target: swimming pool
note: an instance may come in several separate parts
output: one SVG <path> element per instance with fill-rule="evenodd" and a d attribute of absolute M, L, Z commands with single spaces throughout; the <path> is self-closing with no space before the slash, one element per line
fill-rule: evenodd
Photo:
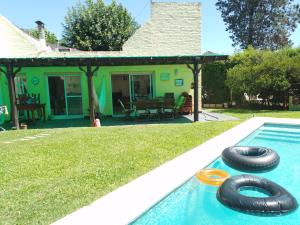
<path fill-rule="evenodd" d="M 222 205 L 216 198 L 217 187 L 208 186 L 201 183 L 193 176 L 189 181 L 174 191 L 132 223 L 132 225 L 155 225 L 175 225 L 179 224 L 190 225 L 239 225 L 247 223 L 252 225 L 265 224 L 286 225 L 299 224 L 300 218 L 300 211 L 298 209 L 290 214 L 276 217 L 264 217 L 245 214 L 230 209 Z M 300 162 L 300 154 L 296 153 L 300 150 L 300 126 L 271 124 L 265 124 L 239 143 L 240 146 L 262 146 L 274 149 L 281 156 L 280 164 L 274 170 L 264 173 L 254 174 L 276 182 L 287 190 L 300 202 Z M 226 171 L 231 175 L 237 175 L 242 173 L 229 167 L 223 163 L 221 159 L 217 159 L 207 167 L 210 168 L 218 168 Z M 242 193 L 249 196 L 262 196 L 260 192 L 246 191 Z"/>

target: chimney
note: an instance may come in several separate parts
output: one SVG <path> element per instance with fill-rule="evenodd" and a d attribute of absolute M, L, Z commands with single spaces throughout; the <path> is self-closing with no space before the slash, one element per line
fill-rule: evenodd
<path fill-rule="evenodd" d="M 45 27 L 45 24 L 41 21 L 36 21 L 35 24 L 36 22 L 39 33 L 39 40 L 42 46 L 44 47 L 48 46 L 46 44 Z"/>

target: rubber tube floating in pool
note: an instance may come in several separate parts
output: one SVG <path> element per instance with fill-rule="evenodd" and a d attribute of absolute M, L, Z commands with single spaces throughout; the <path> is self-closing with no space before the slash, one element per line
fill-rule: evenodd
<path fill-rule="evenodd" d="M 217 169 L 203 169 L 196 173 L 196 177 L 203 183 L 214 186 L 220 186 L 229 176 L 229 174 L 225 171 Z"/>
<path fill-rule="evenodd" d="M 278 154 L 273 150 L 268 148 L 262 147 L 250 147 L 235 146 L 224 149 L 222 153 L 222 159 L 226 164 L 235 169 L 243 171 L 262 172 L 271 170 L 275 168 L 280 162 L 280 158 Z"/>
<path fill-rule="evenodd" d="M 249 175 L 241 175 L 237 176 L 234 176 L 226 180 L 219 188 L 217 192 L 217 199 L 224 205 L 236 210 L 251 214 L 263 215 L 268 216 L 279 215 L 291 212 L 297 208 L 298 204 L 295 198 L 287 191 L 282 187 L 275 183 L 266 179 L 260 177 Z M 240 190 L 243 188 L 248 188 L 261 190 L 260 192 L 267 193 L 268 197 L 261 198 L 255 197 L 251 197 L 240 194 Z"/>

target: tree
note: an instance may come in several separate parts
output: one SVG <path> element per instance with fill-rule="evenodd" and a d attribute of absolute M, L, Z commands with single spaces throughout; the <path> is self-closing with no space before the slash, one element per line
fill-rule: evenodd
<path fill-rule="evenodd" d="M 86 0 L 85 4 L 79 3 L 75 6 L 69 9 L 64 21 L 63 42 L 65 46 L 82 50 L 107 51 L 114 51 L 121 50 L 123 45 L 136 30 L 138 25 L 129 13 L 121 4 L 117 4 L 115 0 L 113 0 L 111 4 L 106 6 L 102 0 Z"/>
<path fill-rule="evenodd" d="M 220 12 L 226 25 L 226 30 L 230 32 L 231 36 L 230 36 L 233 41 L 233 46 L 239 46 L 244 49 L 251 45 L 256 49 L 269 49 L 273 50 L 292 45 L 292 43 L 289 38 L 291 34 L 296 28 L 297 24 L 300 20 L 300 9 L 299 4 L 293 4 L 293 0 L 218 0 L 216 4 L 217 8 Z"/>
<path fill-rule="evenodd" d="M 287 101 L 288 94 L 292 94 L 296 90 L 292 87 L 300 84 L 300 75 L 299 71 L 300 67 L 299 63 L 300 59 L 300 49 L 284 49 L 275 52 L 268 50 L 257 50 L 250 48 L 243 52 L 235 55 L 230 58 L 231 64 L 236 66 L 229 68 L 226 83 L 232 90 L 236 96 L 240 96 L 241 99 L 246 92 L 250 96 L 254 96 L 259 95 L 260 98 L 264 99 L 264 102 L 272 102 L 272 106 L 280 103 L 286 103 Z"/>
<path fill-rule="evenodd" d="M 50 32 L 47 30 L 45 30 L 46 42 L 51 44 L 55 44 L 59 41 L 58 40 L 55 34 Z M 32 36 L 36 38 L 39 38 L 39 32 L 38 30 L 34 28 L 35 29 L 30 29 L 26 31 Z"/>
<path fill-rule="evenodd" d="M 209 63 L 203 64 L 202 70 L 203 98 L 203 102 L 206 104 L 218 104 L 222 103 L 229 102 L 230 93 L 229 92 L 229 88 L 225 85 L 225 81 L 227 77 L 227 69 L 230 65 L 228 63 L 224 62 L 212 62 L 214 63 Z"/>

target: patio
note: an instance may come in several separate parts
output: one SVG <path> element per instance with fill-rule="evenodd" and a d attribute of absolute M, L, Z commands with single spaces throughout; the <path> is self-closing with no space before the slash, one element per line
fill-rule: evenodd
<path fill-rule="evenodd" d="M 133 125 L 162 124 L 184 124 L 193 123 L 194 114 L 188 115 L 181 115 L 173 119 L 151 120 L 145 119 L 137 120 L 134 118 L 127 119 L 123 117 L 107 117 L 101 118 L 101 126 L 107 127 L 112 126 L 129 126 Z M 84 118 L 80 119 L 75 119 L 53 120 L 48 120 L 45 122 L 37 119 L 34 123 L 28 123 L 28 129 L 45 129 L 60 128 L 83 127 L 90 127 L 90 122 L 88 118 Z M 218 121 L 234 121 L 239 120 L 238 118 L 231 116 L 225 114 L 205 111 L 201 112 L 203 113 L 199 113 L 199 122 Z M 8 130 L 12 127 L 12 123 L 7 123 L 2 126 Z"/>

